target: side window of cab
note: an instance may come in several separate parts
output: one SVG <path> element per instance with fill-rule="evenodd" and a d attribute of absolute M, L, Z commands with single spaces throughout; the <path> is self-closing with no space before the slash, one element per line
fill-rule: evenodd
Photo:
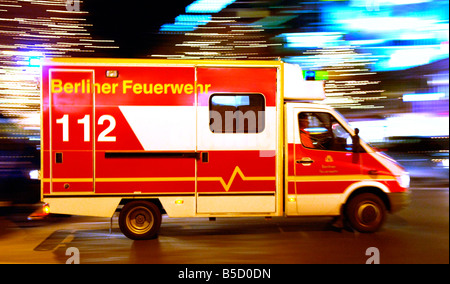
<path fill-rule="evenodd" d="M 332 114 L 323 112 L 300 112 L 298 115 L 300 138 L 302 144 L 305 148 L 319 150 L 321 150 L 351 152 L 353 148 L 352 136 L 338 121 Z"/>

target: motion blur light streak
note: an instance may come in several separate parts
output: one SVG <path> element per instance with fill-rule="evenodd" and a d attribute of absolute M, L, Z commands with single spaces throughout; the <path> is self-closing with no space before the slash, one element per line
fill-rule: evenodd
<path fill-rule="evenodd" d="M 205 25 L 198 26 L 195 30 L 184 33 L 186 40 L 174 44 L 173 54 L 168 54 L 166 47 L 164 53 L 153 53 L 153 57 L 180 58 L 235 59 L 275 59 L 277 54 L 288 62 L 300 64 L 305 70 L 326 71 L 329 75 L 326 89 L 330 98 L 325 102 L 337 108 L 350 110 L 363 109 L 373 110 L 385 108 L 382 102 L 389 100 L 389 94 L 385 94 L 386 90 L 380 86 L 380 80 L 374 80 L 378 73 L 387 70 L 400 70 L 405 68 L 427 64 L 448 56 L 448 51 L 440 43 L 448 40 L 448 32 L 442 31 L 442 24 L 447 20 L 434 7 L 432 17 L 418 18 L 413 12 L 407 11 L 396 17 L 392 16 L 393 8 L 399 5 L 411 4 L 411 11 L 420 10 L 420 5 L 429 1 L 390 1 L 386 2 L 371 1 L 383 9 L 369 9 L 367 1 L 351 1 L 347 3 L 329 1 L 315 2 L 305 1 L 298 5 L 284 6 L 276 1 L 263 1 L 253 4 L 251 8 L 240 2 L 234 2 L 219 12 Z M 437 36 L 439 40 L 425 46 L 418 46 L 413 42 L 406 42 L 410 38 L 414 38 L 414 33 L 421 39 Z M 323 21 L 317 20 L 299 26 L 297 21 L 305 15 L 313 15 L 319 13 L 323 16 Z M 219 17 L 230 21 L 216 22 Z M 356 84 L 339 83 L 354 80 Z"/>
<path fill-rule="evenodd" d="M 40 109 L 40 61 L 47 57 L 78 56 L 86 56 L 86 54 L 100 54 L 100 50 L 107 48 L 117 48 L 112 40 L 98 40 L 91 37 L 88 29 L 93 28 L 84 18 L 88 11 L 67 11 L 66 1 L 60 0 L 0 0 L 0 43 L 0 114 L 4 117 L 12 119 L 17 123 L 18 129 L 16 129 L 14 137 L 20 136 L 30 139 L 37 139 L 40 134 L 40 120 L 35 118 Z M 2 131 L 1 136 L 12 136 Z M 79 1 L 82 7 L 83 1 Z"/>
<path fill-rule="evenodd" d="M 343 34 L 335 32 L 333 33 L 318 32 L 314 33 L 293 33 L 281 34 L 285 39 L 287 43 L 287 48 L 310 48 L 315 47 L 320 48 L 318 47 L 340 46 L 339 42 L 342 38 Z"/>
<path fill-rule="evenodd" d="M 232 3 L 236 1 L 237 0 L 196 0 L 196 1 L 187 7 L 186 8 L 186 12 L 189 13 L 215 13 L 219 12 L 224 8 Z"/>
<path fill-rule="evenodd" d="M 429 20 L 412 17 L 369 17 L 365 18 L 357 18 L 341 20 L 340 23 L 346 24 L 349 30 L 361 30 L 379 32 L 393 32 L 405 30 L 410 31 L 412 30 L 423 29 L 430 27 L 438 23 L 436 20 Z"/>
<path fill-rule="evenodd" d="M 439 100 L 445 98 L 445 94 L 443 93 L 426 93 L 424 94 L 404 94 L 403 97 L 403 101 L 406 102 L 425 101 L 432 101 Z"/>
<path fill-rule="evenodd" d="M 175 19 L 175 23 L 173 24 L 166 24 L 162 26 L 160 30 L 161 32 L 172 31 L 191 31 L 195 30 L 198 26 L 206 25 L 210 20 L 211 22 L 211 16 L 209 15 L 180 15 Z"/>

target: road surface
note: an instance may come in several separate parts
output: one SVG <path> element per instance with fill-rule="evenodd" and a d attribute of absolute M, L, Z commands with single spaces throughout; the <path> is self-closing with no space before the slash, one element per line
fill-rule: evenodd
<path fill-rule="evenodd" d="M 330 226 L 331 218 L 275 218 L 268 220 L 261 218 L 247 218 L 235 219 L 219 218 L 214 223 L 205 218 L 199 219 L 190 218 L 174 219 L 163 217 L 163 222 L 158 239 L 146 241 L 132 241 L 123 236 L 118 228 L 117 217 L 113 219 L 113 226 L 110 234 L 110 219 L 82 217 L 59 217 L 44 221 L 33 222 L 25 221 L 25 212 L 0 216 L 0 263 L 50 263 L 63 264 L 67 262 L 100 264 L 127 263 L 190 264 L 297 264 L 316 263 L 320 264 L 351 263 L 362 264 L 373 261 L 375 256 L 380 264 L 397 263 L 449 263 L 449 188 L 413 190 L 412 203 L 409 208 L 388 217 L 386 224 L 380 232 L 373 234 L 363 234 L 346 230 L 335 230 Z"/>

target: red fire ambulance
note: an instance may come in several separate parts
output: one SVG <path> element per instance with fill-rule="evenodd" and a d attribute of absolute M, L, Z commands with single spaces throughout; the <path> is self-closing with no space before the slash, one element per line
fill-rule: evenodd
<path fill-rule="evenodd" d="M 94 59 L 52 59 L 44 63 L 42 70 L 42 153 L 41 177 L 42 201 L 48 204 L 52 213 L 105 217 L 111 217 L 120 209 L 119 224 L 122 231 L 130 239 L 147 239 L 157 236 L 164 212 L 170 217 L 327 216 L 343 216 L 357 231 L 376 232 L 383 223 L 387 212 L 393 212 L 407 204 L 409 175 L 393 160 L 369 147 L 336 111 L 323 104 L 310 102 L 325 99 L 323 82 L 304 81 L 300 67 L 279 61 L 229 61 Z"/>

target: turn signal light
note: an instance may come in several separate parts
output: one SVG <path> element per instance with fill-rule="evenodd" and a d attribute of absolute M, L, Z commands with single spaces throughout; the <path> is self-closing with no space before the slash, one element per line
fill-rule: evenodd
<path fill-rule="evenodd" d="M 41 220 L 49 216 L 50 212 L 50 208 L 49 204 L 45 204 L 41 207 L 40 207 L 34 212 L 30 215 L 28 216 L 28 220 Z"/>
<path fill-rule="evenodd" d="M 50 214 L 50 206 L 47 204 L 46 203 L 43 207 L 43 210 L 44 214 L 48 214 L 46 215 Z"/>

